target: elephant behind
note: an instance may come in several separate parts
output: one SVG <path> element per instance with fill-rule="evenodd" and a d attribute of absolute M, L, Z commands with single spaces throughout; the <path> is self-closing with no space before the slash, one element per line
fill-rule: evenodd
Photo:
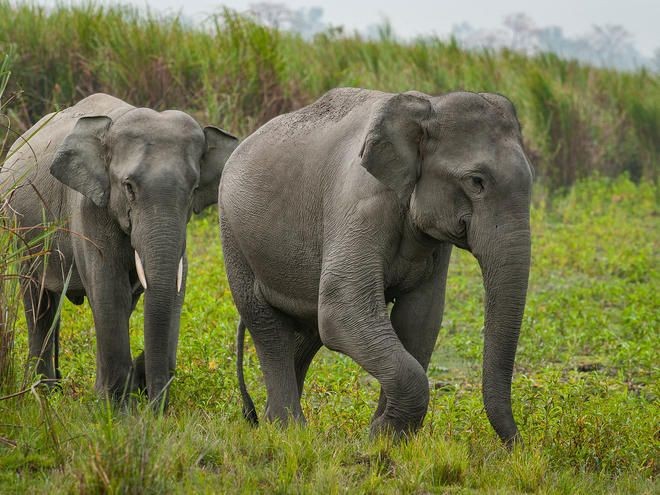
<path fill-rule="evenodd" d="M 419 428 L 428 408 L 429 388 L 426 372 L 442 319 L 447 271 L 452 245 L 471 251 L 481 266 L 486 294 L 483 393 L 487 416 L 499 436 L 508 443 L 519 435 L 511 410 L 511 377 L 525 302 L 530 261 L 529 213 L 532 172 L 523 150 L 520 128 L 513 105 L 502 95 L 459 92 L 433 97 L 417 92 L 394 94 L 351 88 L 333 89 L 310 106 L 274 119 L 246 139 L 228 159 L 221 182 L 219 200 L 224 257 L 231 290 L 241 318 L 238 331 L 238 366 L 245 416 L 256 422 L 253 404 L 245 389 L 240 368 L 245 325 L 252 335 L 267 386 L 266 419 L 305 421 L 299 404 L 307 369 L 321 344 L 350 356 L 381 383 L 381 395 L 372 423 L 372 434 L 386 431 L 401 435 Z"/>
<path fill-rule="evenodd" d="M 186 250 L 186 225 L 192 214 L 217 201 L 217 190 L 224 163 L 237 144 L 236 137 L 214 127 L 201 128 L 193 118 L 181 111 L 160 111 L 135 107 L 110 95 L 96 94 L 61 112 L 45 116 L 15 143 L 1 171 L 0 185 L 9 197 L 5 210 L 13 215 L 20 227 L 27 228 L 26 239 L 35 240 L 44 221 L 61 224 L 50 241 L 50 255 L 31 271 L 29 281 L 23 281 L 24 302 L 29 332 L 29 356 L 37 362 L 37 371 L 46 378 L 58 379 L 59 322 L 55 313 L 70 273 L 66 296 L 78 305 L 88 298 L 93 314 L 96 331 L 97 390 L 118 399 L 128 390 L 145 386 L 149 397 L 167 399 L 166 387 L 175 368 L 181 306 L 184 299 L 187 269 Z M 129 317 L 141 293 L 145 293 L 144 352 L 133 364 L 130 351 L 128 328 Z"/>

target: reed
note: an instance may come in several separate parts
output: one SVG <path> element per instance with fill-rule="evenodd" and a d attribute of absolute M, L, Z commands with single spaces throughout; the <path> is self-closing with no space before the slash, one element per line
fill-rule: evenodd
<path fill-rule="evenodd" d="M 630 74 L 595 68 L 549 54 L 528 57 L 509 51 L 464 51 L 454 42 L 430 37 L 404 43 L 398 41 L 384 28 L 380 40 L 365 40 L 357 34 L 328 31 L 307 42 L 297 35 L 268 29 L 227 10 L 219 11 L 197 25 L 176 16 L 164 16 L 127 7 L 102 5 L 91 2 L 79 7 L 59 7 L 49 10 L 35 4 L 0 1 L 0 50 L 14 49 L 9 93 L 19 93 L 6 110 L 20 130 L 54 109 L 65 107 L 94 92 L 108 92 L 140 106 L 183 109 L 196 115 L 201 121 L 218 124 L 244 136 L 274 116 L 310 103 L 331 87 L 358 86 L 389 91 L 416 89 L 433 95 L 453 90 L 490 91 L 505 94 L 516 104 L 528 147 L 540 178 L 550 186 L 565 186 L 594 173 L 611 176 L 626 172 L 633 178 L 657 178 L 659 147 L 660 91 L 658 77 L 644 69 Z"/>

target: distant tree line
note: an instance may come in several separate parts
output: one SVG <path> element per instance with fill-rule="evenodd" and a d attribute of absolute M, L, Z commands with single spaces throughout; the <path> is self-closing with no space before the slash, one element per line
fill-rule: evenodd
<path fill-rule="evenodd" d="M 451 34 L 463 47 L 471 49 L 487 48 L 508 48 L 529 55 L 544 52 L 552 52 L 565 59 L 573 59 L 599 67 L 615 68 L 621 70 L 635 70 L 645 67 L 660 71 L 660 48 L 656 49 L 654 59 L 645 58 L 634 44 L 632 36 L 623 26 L 610 24 L 602 26 L 594 25 L 589 33 L 574 37 L 567 37 L 560 26 L 539 27 L 526 13 L 516 13 L 505 17 L 502 28 L 488 29 L 476 29 L 466 22 L 454 27 Z"/>
<path fill-rule="evenodd" d="M 645 57 L 635 45 L 632 35 L 621 25 L 594 25 L 589 33 L 574 37 L 567 36 L 560 26 L 539 27 L 526 13 L 516 13 L 507 16 L 499 28 L 477 28 L 466 22 L 454 26 L 449 35 L 462 47 L 475 50 L 486 49 L 509 49 L 529 55 L 546 52 L 551 52 L 565 59 L 574 59 L 594 66 L 629 71 L 644 67 L 660 73 L 660 46 L 655 51 L 653 57 Z M 320 33 L 331 31 L 341 34 L 344 28 L 331 26 L 323 20 L 323 8 L 313 7 L 293 9 L 282 3 L 268 2 L 250 4 L 249 14 L 259 23 L 272 27 L 301 34 L 305 39 L 309 39 Z M 369 39 L 396 38 L 394 30 L 389 21 L 385 20 L 380 24 L 369 25 L 361 35 Z"/>

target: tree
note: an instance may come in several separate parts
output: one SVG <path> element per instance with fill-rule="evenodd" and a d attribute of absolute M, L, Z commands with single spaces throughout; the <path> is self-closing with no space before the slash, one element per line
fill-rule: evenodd
<path fill-rule="evenodd" d="M 265 2 L 259 2 L 251 5 L 247 13 L 259 23 L 269 27 L 295 32 L 301 34 L 304 38 L 308 39 L 320 32 L 327 30 L 329 26 L 323 22 L 323 9 L 319 7 L 301 8 L 294 11 L 283 3 Z"/>
<path fill-rule="evenodd" d="M 516 13 L 506 17 L 503 22 L 505 29 L 476 29 L 466 22 L 453 27 L 451 35 L 460 44 L 468 49 L 499 48 L 507 48 L 530 55 L 535 53 L 552 52 L 562 57 L 576 60 L 603 67 L 610 67 L 622 70 L 634 70 L 645 65 L 658 70 L 660 56 L 657 49 L 654 58 L 645 60 L 633 43 L 632 35 L 621 25 L 594 26 L 591 32 L 583 36 L 567 37 L 559 26 L 537 27 L 531 17 L 523 13 Z"/>
<path fill-rule="evenodd" d="M 511 37 L 507 45 L 509 48 L 523 53 L 530 54 L 535 52 L 538 44 L 538 29 L 531 17 L 524 13 L 509 14 L 504 20 L 504 24 L 511 32 Z"/>

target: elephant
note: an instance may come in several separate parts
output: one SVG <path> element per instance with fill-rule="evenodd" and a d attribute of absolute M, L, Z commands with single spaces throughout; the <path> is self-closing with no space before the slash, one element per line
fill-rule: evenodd
<path fill-rule="evenodd" d="M 162 111 L 135 107 L 113 96 L 97 93 L 62 111 L 43 117 L 14 144 L 2 169 L 2 196 L 9 196 L 4 209 L 11 213 L 36 252 L 45 247 L 38 237 L 45 222 L 58 225 L 46 246 L 51 255 L 32 267 L 22 286 L 29 336 L 29 355 L 39 375 L 55 381 L 61 378 L 59 367 L 59 320 L 57 310 L 62 294 L 75 304 L 82 304 L 87 296 L 93 314 L 96 336 L 96 391 L 121 403 L 133 391 L 144 388 L 150 400 L 160 408 L 168 403 L 168 385 L 175 371 L 181 308 L 184 300 L 187 272 L 186 227 L 191 215 L 216 202 L 219 181 L 225 161 L 237 145 L 238 138 L 214 126 L 202 128 L 189 114 L 174 110 Z M 141 294 L 145 293 L 144 328 L 144 352 L 132 361 L 129 343 L 129 318 Z"/>
<path fill-rule="evenodd" d="M 226 162 L 218 199 L 225 266 L 230 287 L 240 318 L 237 334 L 237 364 L 245 417 L 256 423 L 257 415 L 244 383 L 242 365 L 245 329 L 250 330 L 267 388 L 266 419 L 282 423 L 306 421 L 299 403 L 308 366 L 321 345 L 349 356 L 380 383 L 380 398 L 371 423 L 371 435 L 387 434 L 401 439 L 420 428 L 429 406 L 429 383 L 426 373 L 442 320 L 448 267 L 452 246 L 467 250 L 479 261 L 485 290 L 485 320 L 483 362 L 483 398 L 488 419 L 499 437 L 509 446 L 519 437 L 511 406 L 511 386 L 514 361 L 525 304 L 530 264 L 530 210 L 532 169 L 523 148 L 520 124 L 513 104 L 500 94 L 460 92 L 431 96 L 416 91 L 394 94 L 356 88 L 337 88 L 302 109 L 274 118 L 244 140 Z"/>

